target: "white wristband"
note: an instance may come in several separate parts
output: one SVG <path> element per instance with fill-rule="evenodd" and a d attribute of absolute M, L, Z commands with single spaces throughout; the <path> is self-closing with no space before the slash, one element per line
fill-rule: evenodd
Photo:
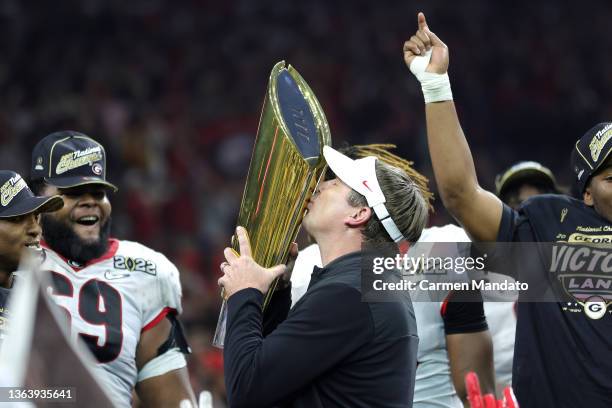
<path fill-rule="evenodd" d="M 453 100 L 449 77 L 448 78 L 448 73 L 440 74 L 425 72 L 431 58 L 432 51 L 428 50 L 423 56 L 416 56 L 410 64 L 410 70 L 421 84 L 422 90 L 424 97 L 425 103 L 439 102 L 442 101 Z"/>

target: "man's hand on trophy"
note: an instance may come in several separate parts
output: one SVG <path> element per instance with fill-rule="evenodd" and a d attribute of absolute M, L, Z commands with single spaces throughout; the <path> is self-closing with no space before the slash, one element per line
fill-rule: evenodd
<path fill-rule="evenodd" d="M 269 288 L 274 279 L 282 275 L 288 268 L 284 265 L 278 265 L 271 268 L 265 268 L 256 263 L 251 256 L 251 248 L 247 231 L 242 227 L 237 227 L 236 234 L 239 243 L 240 255 L 230 248 L 225 248 L 224 253 L 226 261 L 221 264 L 220 268 L 224 274 L 218 281 L 219 286 L 224 288 L 226 298 L 230 297 L 235 293 L 243 289 L 250 288 L 254 288 L 265 294 Z"/>
<path fill-rule="evenodd" d="M 286 267 L 285 271 L 282 275 L 276 287 L 276 290 L 286 289 L 290 284 L 292 274 L 299 251 L 298 244 L 295 242 L 293 242 L 290 247 L 289 252 L 289 258 Z"/>
<path fill-rule="evenodd" d="M 448 48 L 434 33 L 430 31 L 423 13 L 419 11 L 418 16 L 418 29 L 415 34 L 407 41 L 404 44 L 403 50 L 405 63 L 420 81 L 419 75 L 425 72 L 437 74 L 443 74 L 447 72 L 449 63 L 449 57 Z"/>

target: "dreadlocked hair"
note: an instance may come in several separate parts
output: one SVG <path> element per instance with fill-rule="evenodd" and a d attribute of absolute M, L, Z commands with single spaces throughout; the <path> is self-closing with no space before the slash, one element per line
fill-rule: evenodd
<path fill-rule="evenodd" d="M 411 166 L 415 163 L 400 157 L 389 151 L 397 147 L 393 144 L 369 144 L 367 145 L 354 145 L 342 148 L 341 151 L 346 155 L 354 159 L 367 157 L 368 156 L 373 156 L 385 163 L 403 170 L 415 184 L 420 191 L 427 204 L 428 210 L 433 211 L 433 206 L 434 194 L 429 190 L 428 185 L 429 180 L 425 176 L 421 174 Z"/>

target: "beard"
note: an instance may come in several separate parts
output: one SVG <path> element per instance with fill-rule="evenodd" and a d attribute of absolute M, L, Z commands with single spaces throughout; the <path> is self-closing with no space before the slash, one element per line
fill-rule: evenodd
<path fill-rule="evenodd" d="M 93 259 L 100 257 L 108 250 L 111 225 L 111 218 L 109 217 L 104 224 L 101 225 L 98 239 L 94 242 L 87 242 L 80 238 L 67 223 L 54 219 L 50 214 L 42 214 L 41 221 L 41 225 L 43 232 L 43 236 L 48 246 L 55 251 L 69 260 L 74 261 L 80 264 L 84 264 Z"/>

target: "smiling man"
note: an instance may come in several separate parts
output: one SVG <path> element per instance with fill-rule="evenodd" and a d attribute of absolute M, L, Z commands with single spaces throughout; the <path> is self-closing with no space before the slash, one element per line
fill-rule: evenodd
<path fill-rule="evenodd" d="M 7 301 L 13 282 L 13 275 L 18 268 L 24 252 L 29 248 L 39 248 L 41 229 L 39 223 L 39 215 L 44 212 L 56 211 L 63 206 L 62 200 L 59 196 L 43 197 L 35 197 L 21 176 L 13 171 L 1 170 L 0 175 L 0 345 L 3 338 L 3 329 L 6 323 L 7 315 Z"/>
<path fill-rule="evenodd" d="M 118 189 L 106 180 L 106 154 L 102 145 L 82 133 L 70 131 L 49 134 L 35 146 L 32 157 L 31 180 L 36 191 L 45 195 L 60 194 L 66 203 L 62 210 L 42 218 L 43 236 L 48 255 L 42 268 L 50 271 L 53 284 L 51 291 L 53 299 L 68 314 L 73 338 L 83 340 L 100 364 L 95 367 L 119 406 L 129 406 L 134 387 L 143 405 L 150 407 L 195 406 L 195 399 L 189 383 L 184 355 L 189 349 L 177 317 L 181 310 L 181 288 L 177 269 L 165 256 L 138 243 L 110 238 L 111 205 L 107 196 Z"/>

